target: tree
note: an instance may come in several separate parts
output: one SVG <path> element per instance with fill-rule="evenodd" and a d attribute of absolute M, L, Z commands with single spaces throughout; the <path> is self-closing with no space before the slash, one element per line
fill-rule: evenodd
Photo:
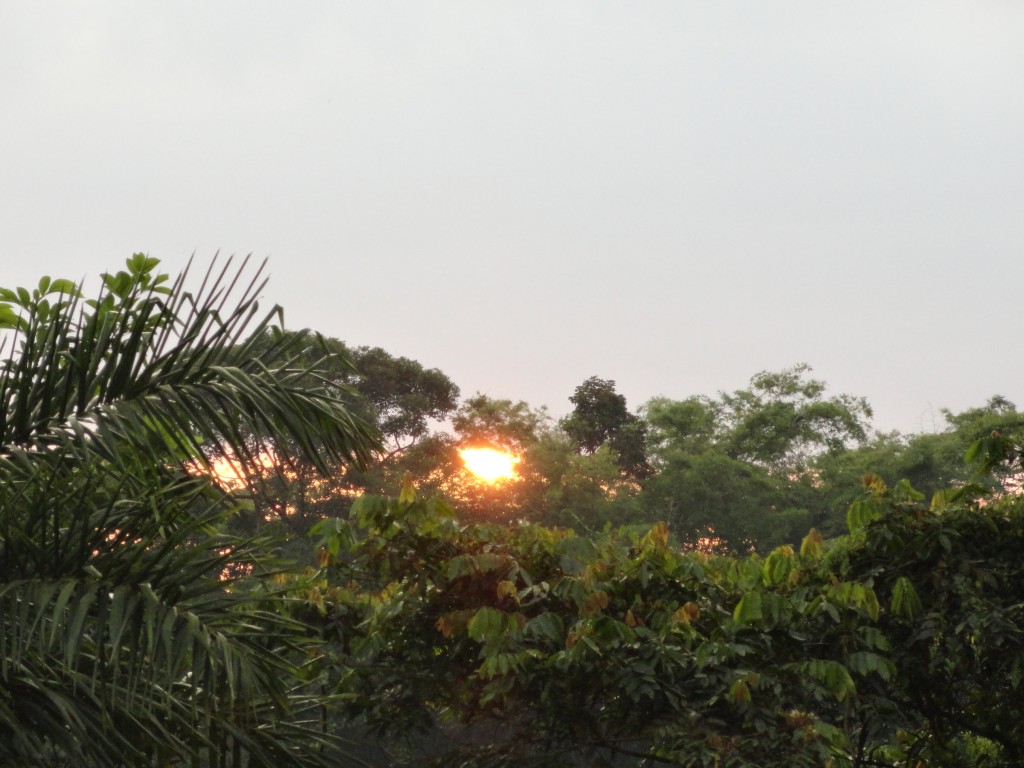
<path fill-rule="evenodd" d="M 860 442 L 866 439 L 872 412 L 865 399 L 846 395 L 823 398 L 826 386 L 823 381 L 805 378 L 811 371 L 810 365 L 801 364 L 778 372 L 761 372 L 752 377 L 749 389 L 720 394 L 721 410 L 724 424 L 723 447 L 727 453 L 735 458 L 761 464 L 771 469 L 802 469 L 817 453 L 843 451 L 850 442 Z"/>
<path fill-rule="evenodd" d="M 510 523 L 519 520 L 530 518 L 535 511 L 536 477 L 529 458 L 532 448 L 547 431 L 549 418 L 545 412 L 533 410 L 526 402 L 492 398 L 479 392 L 462 403 L 452 419 L 453 434 L 445 444 L 446 452 L 436 454 L 437 463 L 430 473 L 413 474 L 420 492 L 436 490 L 452 503 L 469 519 Z M 512 454 L 516 460 L 516 476 L 492 483 L 482 481 L 465 468 L 459 452 L 468 448 L 489 448 Z"/>
<path fill-rule="evenodd" d="M 317 370 L 295 364 L 313 340 L 309 334 L 283 334 L 274 328 L 279 309 L 259 319 L 257 299 L 265 284 L 260 269 L 247 281 L 245 264 L 209 270 L 198 294 L 186 289 L 187 269 L 171 286 L 155 260 L 136 253 L 123 271 L 103 275 L 103 291 L 88 301 L 70 281 L 42 279 L 36 289 L 0 290 L 0 325 L 7 328 L 6 357 L 0 365 L 0 682 L 0 763 L 21 766 L 227 765 L 304 766 L 332 763 L 331 739 L 314 727 L 321 700 L 309 694 L 308 629 L 289 615 L 281 588 L 262 574 L 265 565 L 259 543 L 224 534 L 223 523 L 239 503 L 218 490 L 211 476 L 226 458 L 250 472 L 269 454 L 287 465 L 300 460 L 326 472 L 338 463 L 363 466 L 379 446 L 374 429 L 354 416 L 332 388 L 318 385 Z"/>
<path fill-rule="evenodd" d="M 325 474 L 308 462 L 293 460 L 285 473 L 272 461 L 237 479 L 246 486 L 253 503 L 252 509 L 235 517 L 232 524 L 237 531 L 276 537 L 278 551 L 296 561 L 312 564 L 305 540 L 309 529 L 324 516 L 345 514 L 354 499 L 363 493 L 384 493 L 397 489 L 406 471 L 415 475 L 426 489 L 439 489 L 448 467 L 455 463 L 454 448 L 446 435 L 431 432 L 431 423 L 446 419 L 458 403 L 459 389 L 443 372 L 405 357 L 396 357 L 378 347 L 350 347 L 338 339 L 320 337 L 317 344 L 307 346 L 298 363 L 316 369 L 321 384 L 345 403 L 351 412 L 375 427 L 384 439 L 366 465 L 338 464 Z"/>
<path fill-rule="evenodd" d="M 460 390 L 458 386 L 438 368 L 427 368 L 419 362 L 403 356 L 395 356 L 378 347 L 363 346 L 348 348 L 334 341 L 351 356 L 352 369 L 335 369 L 338 381 L 352 388 L 357 393 L 350 406 L 379 429 L 385 440 L 384 448 L 365 469 L 350 471 L 336 483 L 333 495 L 324 495 L 310 524 L 328 514 L 338 514 L 338 507 L 348 508 L 354 498 L 363 493 L 379 494 L 396 491 L 407 473 L 417 478 L 425 490 L 441 489 L 458 464 L 453 442 L 447 434 L 431 429 L 438 423 L 450 417 L 458 406 Z M 303 539 L 310 528 L 308 524 L 302 530 Z"/>
<path fill-rule="evenodd" d="M 670 765 L 691 768 L 777 768 L 1019 765 L 1024 756 L 1024 612 L 1024 505 L 1020 496 L 996 497 L 981 484 L 947 488 L 929 503 L 905 481 L 890 487 L 873 475 L 848 511 L 849 535 L 829 543 L 811 531 L 798 548 L 783 546 L 766 555 L 716 556 L 674 548 L 664 523 L 643 531 L 610 531 L 588 536 L 536 526 L 499 526 L 460 521 L 444 501 L 418 498 L 408 486 L 397 500 L 365 497 L 353 509 L 351 520 L 326 520 L 318 530 L 330 581 L 322 586 L 323 627 L 345 650 L 338 676 L 346 711 L 384 738 L 416 732 L 431 734 L 433 749 L 414 765 L 557 766 Z M 975 443 L 970 454 L 984 465 L 1018 467 L 1024 459 L 1024 443 L 992 435 Z"/>
<path fill-rule="evenodd" d="M 855 749 L 863 706 L 885 712 L 884 675 L 892 674 L 871 633 L 880 608 L 869 585 L 838 582 L 822 569 L 821 542 L 811 539 L 799 554 L 788 548 L 765 558 L 713 558 L 672 548 L 664 524 L 634 534 L 614 530 L 591 537 L 535 526 L 499 526 L 460 522 L 444 503 L 404 491 L 400 499 L 363 498 L 354 508 L 351 521 L 325 521 L 319 529 L 334 588 L 325 589 L 325 629 L 345 645 L 348 663 L 340 683 L 347 711 L 387 739 L 423 730 L 442 751 L 414 763 L 477 766 L 565 766 L 660 765 L 777 768 L 846 765 Z M 897 719 L 878 738 L 890 737 L 902 721 Z"/>
<path fill-rule="evenodd" d="M 517 458 L 516 477 L 490 485 L 472 476 L 455 461 L 449 480 L 439 488 L 462 516 L 475 521 L 524 522 L 571 526 L 581 530 L 599 529 L 609 522 L 620 524 L 637 520 L 636 498 L 640 489 L 635 481 L 624 475 L 616 453 L 606 444 L 592 453 L 579 453 L 576 444 L 563 430 L 552 426 L 545 410 L 533 410 L 526 402 L 496 399 L 478 393 L 463 403 L 452 421 L 458 447 L 490 447 L 511 453 Z"/>
<path fill-rule="evenodd" d="M 377 451 L 377 460 L 385 460 L 403 452 L 430 434 L 431 423 L 445 420 L 458 407 L 459 387 L 438 368 L 425 368 L 420 362 L 401 356 L 397 357 L 378 347 L 360 346 L 351 348 L 341 340 L 317 335 L 315 344 L 307 344 L 296 362 L 315 369 L 321 385 L 348 404 L 348 408 L 365 422 L 373 424 L 384 439 Z M 277 331 L 255 341 L 256 348 L 272 344 L 281 331 Z M 304 331 L 284 331 L 282 335 L 303 338 L 309 334 Z"/>
<path fill-rule="evenodd" d="M 581 453 L 592 454 L 606 443 L 616 454 L 619 465 L 624 473 L 637 479 L 643 479 L 651 474 L 646 451 L 646 426 L 638 417 L 628 412 L 625 397 L 615 391 L 615 382 L 592 376 L 576 388 L 574 393 L 569 399 L 574 405 L 574 411 L 562 421 L 561 427 L 573 440 Z"/>
<path fill-rule="evenodd" d="M 524 455 L 522 474 L 529 490 L 521 495 L 522 517 L 535 524 L 565 526 L 581 532 L 598 531 L 608 526 L 644 522 L 638 503 L 640 488 L 636 481 L 624 475 L 616 454 L 606 444 L 591 454 L 579 454 L 571 439 L 559 430 L 552 430 L 545 433 Z"/>
<path fill-rule="evenodd" d="M 847 395 L 825 397 L 825 382 L 807 378 L 811 369 L 804 364 L 778 372 L 761 372 L 752 377 L 749 389 L 677 401 L 657 397 L 646 404 L 643 415 L 648 426 L 651 459 L 658 472 L 646 485 L 643 503 L 650 517 L 670 521 L 676 534 L 686 541 L 717 540 L 741 552 L 752 546 L 767 551 L 783 543 L 796 544 L 811 526 L 839 531 L 842 505 L 831 506 L 815 461 L 847 454 L 847 444 L 866 441 L 870 409 L 865 400 Z"/>
<path fill-rule="evenodd" d="M 789 480 L 772 475 L 762 467 L 734 459 L 718 449 L 695 454 L 661 453 L 659 457 L 660 471 L 645 484 L 641 502 L 648 519 L 665 520 L 679 541 L 689 546 L 707 549 L 746 552 L 753 548 L 759 551 L 769 551 L 776 546 L 799 540 L 811 526 L 810 519 L 789 505 L 786 491 Z"/>
<path fill-rule="evenodd" d="M 1007 438 L 1019 439 L 1024 433 L 1024 417 L 1011 402 L 997 395 L 981 406 L 954 413 L 948 409 L 942 410 L 946 423 L 942 431 L 903 436 L 897 433 L 877 434 L 863 444 L 851 450 L 820 455 L 812 463 L 817 480 L 815 498 L 818 511 L 833 513 L 818 515 L 814 524 L 829 536 L 841 534 L 844 523 L 833 511 L 846 508 L 863 493 L 862 478 L 869 473 L 875 474 L 892 487 L 904 479 L 928 498 L 949 486 L 980 484 L 993 491 L 1017 493 L 1020 487 L 1017 467 L 1004 464 L 994 465 L 989 474 L 979 474 L 977 468 L 965 461 L 964 456 L 972 445 L 995 434 Z"/>
<path fill-rule="evenodd" d="M 878 623 L 895 673 L 888 694 L 904 722 L 901 744 L 877 749 L 876 755 L 888 755 L 891 762 L 873 764 L 930 765 L 955 768 L 966 765 L 1020 765 L 1024 757 L 1024 713 L 1021 671 L 1024 667 L 1024 570 L 1019 553 L 1024 545 L 1024 507 L 1021 496 L 995 497 L 990 489 L 976 483 L 943 489 L 929 501 L 904 480 L 890 488 L 877 476 L 868 476 L 866 489 L 847 514 L 852 536 L 834 546 L 828 557 L 830 570 L 842 579 L 871 581 L 884 608 Z M 971 453 L 992 468 L 1017 464 L 1019 447 L 1000 438 L 975 442 Z"/>
<path fill-rule="evenodd" d="M 534 410 L 524 401 L 513 402 L 509 400 L 492 398 L 479 392 L 462 403 L 452 420 L 452 426 L 460 442 L 467 445 L 480 444 L 508 451 L 519 452 L 536 443 L 546 429 L 549 418 L 545 412 Z"/>
<path fill-rule="evenodd" d="M 360 346 L 352 349 L 349 354 L 355 369 L 353 375 L 341 379 L 353 386 L 370 408 L 367 420 L 377 425 L 380 431 L 389 441 L 388 455 L 403 451 L 428 434 L 431 421 L 438 422 L 448 417 L 458 406 L 459 388 L 438 368 L 425 369 L 419 362 L 405 357 L 395 357 L 379 347 Z"/>

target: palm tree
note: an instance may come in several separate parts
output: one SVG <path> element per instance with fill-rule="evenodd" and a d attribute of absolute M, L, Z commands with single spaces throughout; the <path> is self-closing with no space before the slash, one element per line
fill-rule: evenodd
<path fill-rule="evenodd" d="M 127 261 L 127 270 L 103 276 L 103 290 L 91 301 L 71 282 L 44 278 L 34 290 L 0 290 L 0 478 L 0 764 L 7 766 L 305 766 L 329 763 L 330 739 L 316 727 L 319 698 L 309 693 L 307 629 L 288 614 L 288 595 L 261 574 L 260 546 L 224 534 L 223 521 L 241 501 L 218 490 L 207 470 L 223 456 L 252 467 L 270 452 L 288 462 L 281 445 L 324 472 L 365 464 L 379 443 L 373 428 L 352 415 L 337 387 L 298 363 L 317 336 L 279 332 L 280 309 L 261 316 L 256 300 L 264 286 L 263 269 L 211 265 L 197 292 L 186 291 L 187 268 L 172 285 L 155 260 L 138 253 Z"/>

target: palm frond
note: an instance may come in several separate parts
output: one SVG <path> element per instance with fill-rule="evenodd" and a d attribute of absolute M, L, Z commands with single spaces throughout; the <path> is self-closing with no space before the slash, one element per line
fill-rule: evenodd
<path fill-rule="evenodd" d="M 11 355 L 0 367 L 0 443 L 4 449 L 38 451 L 69 440 L 81 449 L 102 449 L 112 458 L 123 443 L 154 456 L 157 451 L 185 452 L 187 458 L 203 460 L 212 451 L 235 454 L 248 461 L 264 446 L 292 440 L 305 459 L 324 471 L 340 462 L 362 465 L 369 460 L 378 438 L 372 427 L 354 416 L 332 388 L 317 384 L 314 370 L 290 365 L 314 339 L 308 333 L 284 334 L 271 346 L 259 342 L 280 315 L 279 307 L 258 320 L 258 296 L 264 285 L 259 269 L 234 305 L 227 302 L 246 265 L 233 275 L 227 271 L 231 261 L 214 277 L 212 265 L 197 296 L 183 290 L 185 272 L 166 296 L 146 270 L 116 284 L 112 278 L 98 300 L 86 303 L 77 295 L 60 294 L 53 304 L 41 309 L 45 296 L 22 300 L 18 344 L 11 344 Z"/>
<path fill-rule="evenodd" d="M 378 443 L 373 429 L 350 413 L 336 386 L 320 378 L 315 368 L 297 363 L 316 336 L 278 332 L 279 309 L 260 316 L 257 299 L 265 284 L 262 266 L 247 277 L 247 263 L 209 267 L 197 294 L 185 290 L 187 271 L 168 287 L 154 260 L 136 254 L 123 272 L 104 276 L 104 290 L 92 301 L 67 281 L 42 281 L 36 290 L 0 291 L 0 326 L 9 330 L 0 371 L 0 763 L 22 766 L 60 765 L 109 766 L 185 763 L 201 758 L 212 766 L 327 764 L 333 742 L 305 721 L 318 699 L 306 694 L 309 630 L 288 615 L 286 597 L 264 580 L 240 576 L 261 565 L 259 547 L 223 533 L 223 521 L 237 503 L 193 469 L 224 454 L 254 465 L 267 450 L 284 457 L 292 450 L 325 472 L 341 463 L 364 464 Z"/>

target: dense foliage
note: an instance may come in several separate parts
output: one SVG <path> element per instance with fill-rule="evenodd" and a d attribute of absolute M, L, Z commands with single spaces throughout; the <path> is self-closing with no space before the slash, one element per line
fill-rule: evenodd
<path fill-rule="evenodd" d="M 378 766 L 608 766 L 913 768 L 1024 765 L 1024 503 L 1019 495 L 1024 417 L 1003 397 L 962 413 L 944 412 L 945 431 L 910 436 L 871 433 L 865 400 L 827 392 L 806 366 L 756 374 L 747 389 L 679 400 L 657 398 L 633 413 L 612 380 L 590 377 L 568 398 L 575 409 L 558 423 L 526 403 L 477 394 L 459 403 L 459 388 L 440 371 L 381 350 L 281 329 L 255 305 L 264 281 L 227 267 L 208 273 L 197 294 L 157 271 L 157 261 L 137 254 L 89 300 L 70 282 L 44 278 L 35 290 L 0 290 L 0 324 L 7 349 L 0 372 L 0 763 L 13 766 L 315 766 L 359 761 Z M 489 485 L 464 470 L 458 449 L 485 444 L 518 456 L 518 477 Z"/>
<path fill-rule="evenodd" d="M 331 739 L 317 729 L 320 700 L 310 695 L 306 646 L 308 630 L 285 610 L 290 597 L 262 573 L 268 564 L 259 543 L 227 535 L 222 524 L 239 503 L 218 489 L 209 473 L 227 458 L 244 470 L 271 453 L 327 471 L 339 463 L 365 464 L 377 442 L 372 427 L 353 417 L 345 403 L 293 363 L 315 339 L 300 333 L 261 343 L 278 313 L 258 316 L 259 272 L 245 282 L 244 268 L 209 271 L 198 294 L 186 291 L 184 274 L 170 286 L 154 260 L 139 254 L 128 261 L 126 270 L 104 276 L 103 292 L 88 301 L 73 283 L 43 279 L 35 290 L 0 290 L 0 322 L 6 329 L 6 356 L 0 366 L 0 763 L 9 766 L 304 766 L 328 763 Z"/>
<path fill-rule="evenodd" d="M 334 645 L 338 691 L 345 695 L 347 716 L 382 734 L 433 733 L 428 752 L 445 765 L 502 766 L 626 765 L 731 766 L 965 766 L 982 757 L 1019 761 L 1024 742 L 1020 705 L 1024 672 L 1024 568 L 1018 556 L 1024 543 L 1024 511 L 1016 499 L 984 504 L 980 486 L 942 494 L 929 506 L 906 482 L 890 489 L 875 476 L 850 513 L 851 536 L 828 544 L 813 530 L 799 548 L 740 558 L 682 552 L 671 546 L 666 526 L 583 538 L 566 529 L 462 523 L 442 501 L 417 499 L 408 485 L 399 499 L 365 498 L 354 507 L 352 520 L 328 520 L 317 526 L 330 576 L 318 592 L 324 632 Z"/>

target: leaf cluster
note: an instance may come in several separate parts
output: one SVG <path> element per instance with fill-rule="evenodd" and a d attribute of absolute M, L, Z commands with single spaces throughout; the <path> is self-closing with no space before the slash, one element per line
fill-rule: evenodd
<path fill-rule="evenodd" d="M 9 330 L 0 378 L 0 763 L 20 766 L 241 765 L 306 766 L 329 761 L 328 743 L 314 726 L 319 700 L 310 695 L 306 629 L 289 615 L 287 596 L 269 578 L 261 544 L 225 534 L 222 525 L 238 506 L 207 474 L 221 457 L 250 466 L 290 445 L 303 460 L 326 471 L 340 462 L 364 463 L 376 447 L 376 436 L 330 389 L 316 385 L 316 371 L 296 364 L 311 339 L 306 335 L 286 336 L 275 331 L 279 310 L 260 316 L 257 299 L 264 286 L 261 267 L 248 279 L 246 266 L 212 265 L 197 293 L 187 289 L 187 270 L 174 281 L 157 271 L 158 261 L 137 253 L 119 273 L 104 275 L 102 291 L 92 300 L 67 281 L 43 279 L 36 290 L 0 291 L 0 319 Z"/>
<path fill-rule="evenodd" d="M 353 520 L 324 522 L 317 531 L 336 586 L 328 595 L 326 620 L 339 644 L 340 690 L 348 699 L 348 712 L 382 733 L 401 733 L 416 727 L 442 733 L 450 742 L 449 760 L 475 765 L 604 765 L 627 759 L 686 766 L 820 765 L 826 759 L 846 759 L 855 752 L 861 720 L 873 712 L 874 737 L 891 736 L 900 719 L 877 701 L 895 674 L 885 638 L 876 626 L 882 609 L 870 585 L 825 575 L 821 538 L 810 535 L 800 553 L 783 547 L 764 559 L 712 557 L 673 549 L 665 525 L 583 538 L 566 529 L 461 524 L 444 504 L 407 499 L 364 498 L 353 509 Z"/>

